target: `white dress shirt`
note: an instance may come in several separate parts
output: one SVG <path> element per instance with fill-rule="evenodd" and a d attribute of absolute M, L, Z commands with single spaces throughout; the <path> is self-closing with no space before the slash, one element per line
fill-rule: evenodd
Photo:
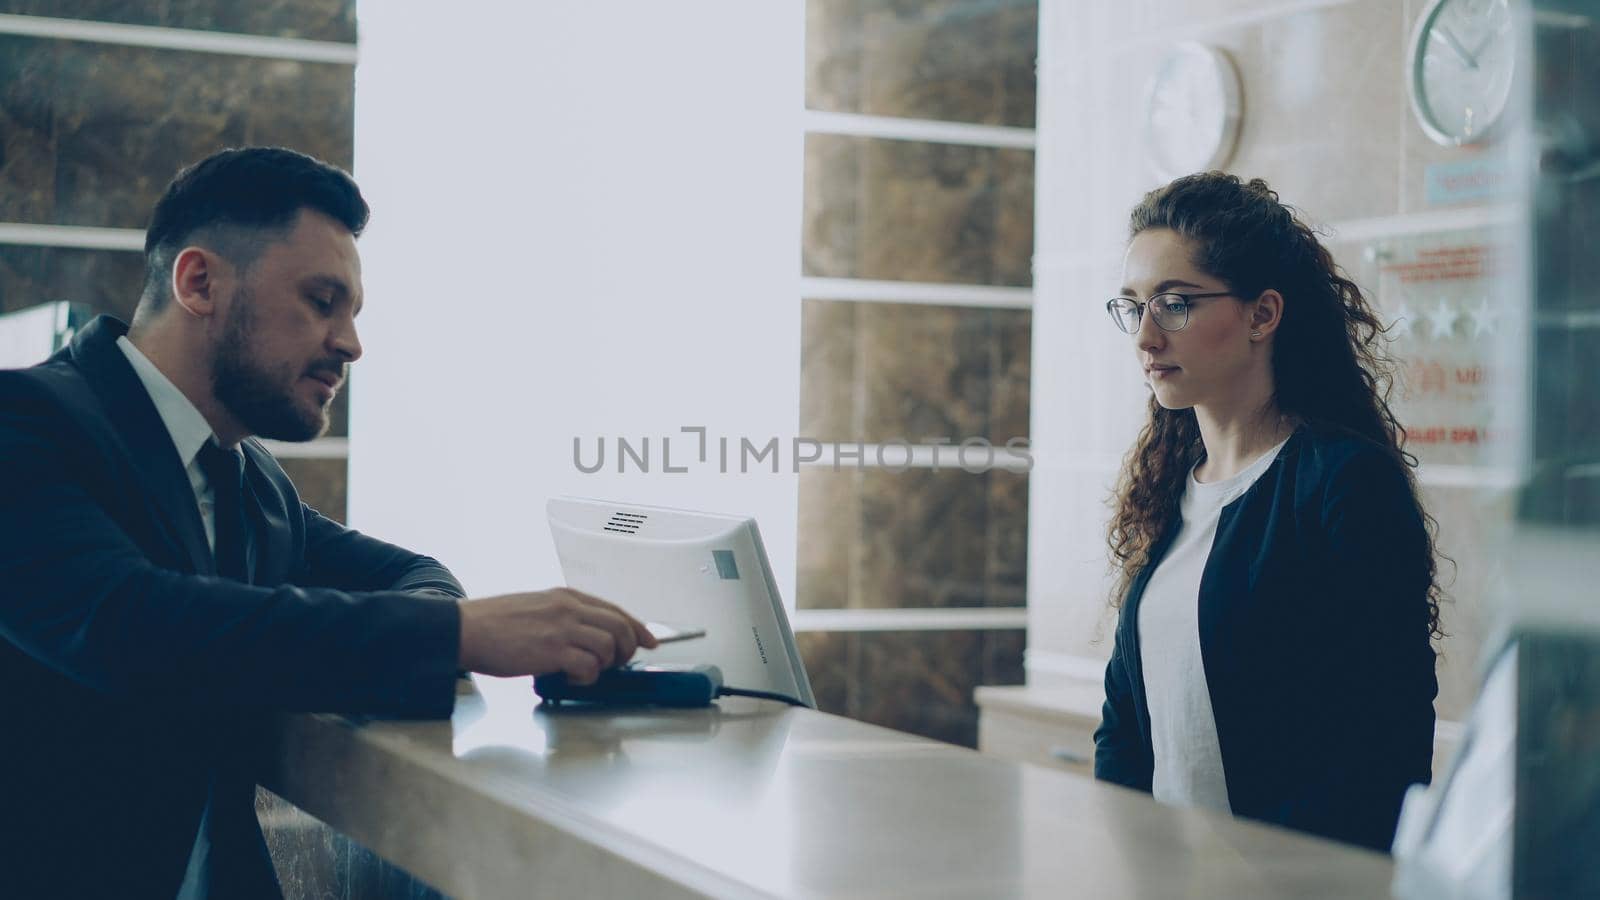
<path fill-rule="evenodd" d="M 121 336 L 117 342 L 151 399 L 172 440 L 180 459 L 184 464 L 201 516 L 208 543 L 215 550 L 214 495 L 208 480 L 197 461 L 197 454 L 205 443 L 213 438 L 212 428 L 196 407 L 126 336 Z"/>

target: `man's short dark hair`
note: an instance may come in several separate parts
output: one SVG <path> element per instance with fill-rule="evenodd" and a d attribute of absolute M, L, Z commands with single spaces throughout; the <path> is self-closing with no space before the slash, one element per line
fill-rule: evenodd
<path fill-rule="evenodd" d="M 331 217 L 359 238 L 371 213 L 352 177 L 342 169 L 296 151 L 273 146 L 224 149 L 180 171 L 154 207 L 145 242 L 146 275 L 139 311 L 159 311 L 168 300 L 174 260 L 184 247 L 197 244 L 219 253 L 241 269 L 247 269 L 269 242 L 286 237 L 302 209 L 312 209 Z"/>

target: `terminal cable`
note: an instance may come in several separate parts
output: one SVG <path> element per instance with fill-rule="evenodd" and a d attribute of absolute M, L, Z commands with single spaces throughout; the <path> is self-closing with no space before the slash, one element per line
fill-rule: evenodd
<path fill-rule="evenodd" d="M 735 688 L 722 687 L 717 690 L 718 696 L 734 696 L 773 700 L 800 707 L 806 707 L 807 705 L 795 699 L 779 693 Z"/>

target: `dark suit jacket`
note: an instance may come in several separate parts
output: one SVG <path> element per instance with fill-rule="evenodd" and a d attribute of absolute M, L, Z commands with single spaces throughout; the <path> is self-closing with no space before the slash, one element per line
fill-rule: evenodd
<path fill-rule="evenodd" d="M 1231 809 L 1237 814 L 1387 851 L 1407 785 L 1430 781 L 1436 681 L 1429 627 L 1426 531 L 1409 493 L 1402 464 L 1379 446 L 1357 436 L 1303 426 L 1293 434 L 1277 459 L 1246 493 L 1223 509 L 1198 591 L 1201 655 L 1216 723 Z M 1155 565 L 1134 578 L 1122 607 L 1112 656 L 1106 670 L 1103 721 L 1096 734 L 1095 774 L 1098 778 L 1150 791 L 1154 762 L 1137 624 L 1140 601 Z M 1174 522 L 1151 559 L 1159 561 L 1178 531 Z"/>
<path fill-rule="evenodd" d="M 253 522 L 252 584 L 217 577 L 195 497 L 172 439 L 116 341 L 127 325 L 101 316 L 48 361 L 31 369 L 0 371 L 0 715 L 5 723 L 0 748 L 0 896 L 172 897 L 179 889 L 205 811 L 209 893 L 221 897 L 275 896 L 279 890 L 255 819 L 252 759 L 270 711 L 336 711 L 419 717 L 444 717 L 452 710 L 459 635 L 457 605 L 461 586 L 440 564 L 344 528 L 301 503 L 291 481 L 258 442 L 245 441 L 247 481 L 260 510 Z"/>

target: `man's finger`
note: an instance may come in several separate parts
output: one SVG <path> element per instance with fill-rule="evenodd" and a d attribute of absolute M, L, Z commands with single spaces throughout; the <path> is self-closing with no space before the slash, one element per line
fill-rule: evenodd
<path fill-rule="evenodd" d="M 586 649 L 576 646 L 568 646 L 562 651 L 561 662 L 561 670 L 567 674 L 570 682 L 579 685 L 593 684 L 597 679 L 602 667 L 598 658 Z"/>
<path fill-rule="evenodd" d="M 580 622 L 569 627 L 563 635 L 567 643 L 585 650 L 597 659 L 602 669 L 609 668 L 620 663 L 617 643 L 611 631 L 586 622 Z"/>
<path fill-rule="evenodd" d="M 566 588 L 567 591 L 578 599 L 593 606 L 609 610 L 621 616 L 627 623 L 633 633 L 635 645 L 653 649 L 659 646 L 659 642 L 643 623 L 623 608 L 603 599 L 572 588 Z"/>

